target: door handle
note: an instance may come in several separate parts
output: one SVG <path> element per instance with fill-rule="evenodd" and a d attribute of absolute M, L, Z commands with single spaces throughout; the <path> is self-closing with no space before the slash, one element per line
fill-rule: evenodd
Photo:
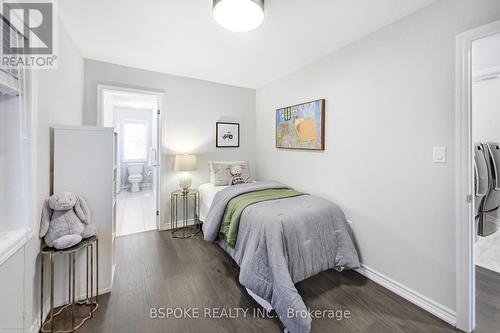
<path fill-rule="evenodd" d="M 156 167 L 157 165 L 157 156 L 156 149 L 155 147 L 151 147 L 150 150 L 150 154 L 149 163 L 150 167 Z"/>

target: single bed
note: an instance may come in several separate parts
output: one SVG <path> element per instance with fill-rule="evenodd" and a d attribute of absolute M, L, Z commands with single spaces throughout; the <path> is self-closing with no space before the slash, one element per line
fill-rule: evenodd
<path fill-rule="evenodd" d="M 311 327 L 311 318 L 308 310 L 295 287 L 295 283 L 329 269 L 343 270 L 359 268 L 359 260 L 345 216 L 338 206 L 326 200 L 303 193 L 289 197 L 275 197 L 250 204 L 240 209 L 236 239 L 224 241 L 223 227 L 227 219 L 225 212 L 231 211 L 234 200 L 240 201 L 243 196 L 266 191 L 294 191 L 286 185 L 276 182 L 253 182 L 234 186 L 217 186 L 206 184 L 200 186 L 200 218 L 203 222 L 204 240 L 211 242 L 215 242 L 231 256 L 240 267 L 239 281 L 248 291 L 251 296 L 267 310 L 274 309 L 286 328 L 293 333 L 308 333 Z"/>

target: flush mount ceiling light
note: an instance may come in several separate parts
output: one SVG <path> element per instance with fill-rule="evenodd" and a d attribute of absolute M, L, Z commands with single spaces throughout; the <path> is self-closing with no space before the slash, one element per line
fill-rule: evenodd
<path fill-rule="evenodd" d="M 253 30 L 259 26 L 263 22 L 264 16 L 264 0 L 213 0 L 213 15 L 216 22 L 223 27 L 228 30 L 236 32 L 244 32 Z"/>

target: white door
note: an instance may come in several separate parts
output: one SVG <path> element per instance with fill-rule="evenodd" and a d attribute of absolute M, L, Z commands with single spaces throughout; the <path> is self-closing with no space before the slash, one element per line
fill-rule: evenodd
<path fill-rule="evenodd" d="M 161 114 L 159 106 L 159 102 L 156 109 L 153 112 L 153 126 L 152 130 L 153 136 L 152 145 L 150 153 L 150 165 L 152 173 L 152 182 L 153 194 L 156 199 L 155 203 L 156 225 L 159 230 L 160 228 L 160 214 L 161 192 L 161 183 L 160 179 L 161 175 L 161 159 L 159 155 L 161 144 Z"/>

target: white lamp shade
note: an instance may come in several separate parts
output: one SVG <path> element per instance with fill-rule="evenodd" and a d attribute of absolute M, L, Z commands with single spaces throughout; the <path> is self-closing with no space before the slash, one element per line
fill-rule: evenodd
<path fill-rule="evenodd" d="M 197 156 L 193 155 L 183 154 L 185 155 L 176 155 L 175 158 L 175 163 L 174 170 L 177 171 L 191 171 L 196 170 L 196 157 Z"/>
<path fill-rule="evenodd" d="M 236 32 L 244 32 L 253 30 L 260 26 L 264 19 L 264 0 L 214 0 L 213 13 L 214 18 L 217 23 L 228 30 Z"/>

